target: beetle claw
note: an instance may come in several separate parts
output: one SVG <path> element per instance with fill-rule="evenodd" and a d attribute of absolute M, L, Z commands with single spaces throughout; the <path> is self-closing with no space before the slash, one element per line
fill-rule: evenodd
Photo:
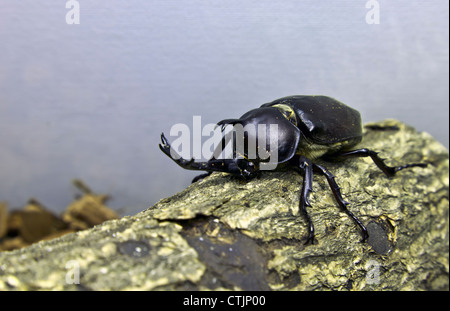
<path fill-rule="evenodd" d="M 172 148 L 170 144 L 164 134 L 165 133 L 161 133 L 161 144 L 159 144 L 160 150 L 177 163 L 182 166 L 191 164 L 194 160 L 194 159 L 187 160 L 183 159 L 180 155 L 179 157 L 176 152 Z M 173 155 L 176 154 L 177 156 L 174 159 Z"/>
<path fill-rule="evenodd" d="M 161 133 L 161 144 L 159 144 L 160 149 L 167 155 L 171 157 L 170 154 L 170 145 L 164 135 L 164 133 Z"/>
<path fill-rule="evenodd" d="M 304 245 L 308 245 L 309 244 L 314 245 L 315 243 L 315 239 L 314 234 L 312 234 L 310 233 L 307 238 L 306 243 L 305 241 Z"/>
<path fill-rule="evenodd" d="M 165 136 L 164 133 L 161 133 L 161 141 L 164 147 L 170 147 L 170 143 L 169 145 L 168 141 Z M 161 147 L 161 144 L 160 145 Z"/>

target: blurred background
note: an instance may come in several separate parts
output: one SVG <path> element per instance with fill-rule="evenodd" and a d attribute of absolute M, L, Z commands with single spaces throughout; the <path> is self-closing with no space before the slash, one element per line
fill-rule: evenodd
<path fill-rule="evenodd" d="M 448 148 L 449 138 L 449 2 L 445 0 L 370 0 L 287 0 L 283 1 L 255 0 L 191 0 L 88 0 L 71 1 L 59 0 L 0 0 L 0 201 L 7 201 L 12 208 L 24 205 L 32 196 L 54 211 L 62 211 L 77 192 L 71 183 L 72 178 L 81 179 L 96 192 L 112 194 L 109 205 L 124 214 L 133 214 L 185 188 L 197 173 L 181 169 L 158 149 L 160 132 L 169 133 L 173 124 L 184 123 L 191 127 L 193 115 L 201 116 L 203 124 L 240 116 L 247 111 L 280 97 L 296 94 L 321 94 L 334 97 L 359 110 L 365 122 L 396 118 L 432 135 Z"/>

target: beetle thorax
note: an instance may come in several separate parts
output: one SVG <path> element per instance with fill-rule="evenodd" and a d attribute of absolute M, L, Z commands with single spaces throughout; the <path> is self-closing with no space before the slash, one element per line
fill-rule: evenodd
<path fill-rule="evenodd" d="M 272 107 L 276 108 L 282 113 L 284 117 L 296 126 L 297 126 L 298 123 L 296 115 L 294 111 L 290 106 L 283 104 L 277 104 L 272 106 Z"/>

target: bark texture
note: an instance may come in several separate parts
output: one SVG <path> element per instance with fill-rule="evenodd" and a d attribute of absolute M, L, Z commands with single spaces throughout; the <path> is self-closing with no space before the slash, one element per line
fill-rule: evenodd
<path fill-rule="evenodd" d="M 98 226 L 52 240 L 41 242 L 19 250 L 0 253 L 0 290 L 34 290 L 38 289 L 83 290 L 218 290 L 222 289 L 255 290 L 448 290 L 449 254 L 449 155 L 446 149 L 426 133 L 420 133 L 395 119 L 366 125 L 363 142 L 357 148 L 368 148 L 379 152 L 389 166 L 417 162 L 430 163 L 426 168 L 417 167 L 400 171 L 394 178 L 388 178 L 367 158 L 356 158 L 334 163 L 319 162 L 334 174 L 349 208 L 367 227 L 370 236 L 367 243 L 361 243 L 361 233 L 352 220 L 339 208 L 324 177 L 315 174 L 310 202 L 312 206 L 308 211 L 316 230 L 317 244 L 304 246 L 307 230 L 306 221 L 297 208 L 303 178 L 294 171 L 264 172 L 261 178 L 245 183 L 231 178 L 227 174 L 216 173 L 134 216 L 108 221 Z"/>

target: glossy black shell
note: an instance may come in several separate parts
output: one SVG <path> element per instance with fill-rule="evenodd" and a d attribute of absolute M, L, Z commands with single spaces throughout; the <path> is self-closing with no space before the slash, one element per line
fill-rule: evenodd
<path fill-rule="evenodd" d="M 301 132 L 307 139 L 316 144 L 325 145 L 330 145 L 341 142 L 355 144 L 361 141 L 362 137 L 362 123 L 360 113 L 356 110 L 331 97 L 323 96 L 301 95 L 295 95 L 281 98 L 261 106 L 262 107 L 269 107 L 282 104 L 291 107 L 295 113 L 297 118 L 297 125 Z"/>

